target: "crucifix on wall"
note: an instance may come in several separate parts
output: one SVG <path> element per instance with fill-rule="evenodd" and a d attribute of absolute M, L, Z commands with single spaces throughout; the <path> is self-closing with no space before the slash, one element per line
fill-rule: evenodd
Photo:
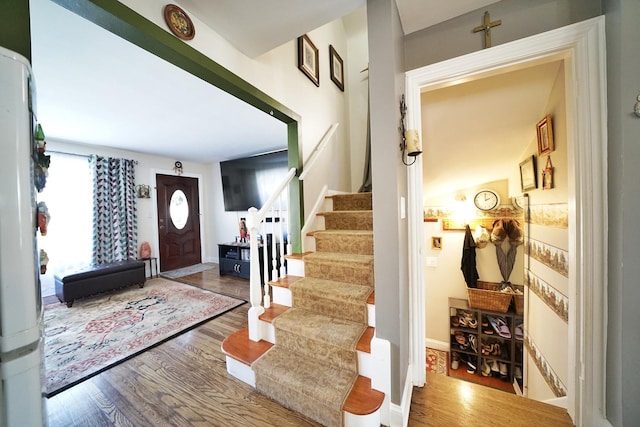
<path fill-rule="evenodd" d="M 491 23 L 489 12 L 485 11 L 483 21 L 483 25 L 474 28 L 473 31 L 475 33 L 482 31 L 484 31 L 485 38 L 484 49 L 491 47 L 491 28 L 501 25 L 501 20 L 497 20 Z"/>

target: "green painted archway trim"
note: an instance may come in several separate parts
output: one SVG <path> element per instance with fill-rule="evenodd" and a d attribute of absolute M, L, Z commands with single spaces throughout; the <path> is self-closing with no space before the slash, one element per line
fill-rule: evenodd
<path fill-rule="evenodd" d="M 304 221 L 302 184 L 296 177 L 302 172 L 302 159 L 298 145 L 300 116 L 266 94 L 160 27 L 116 0 L 53 0 L 54 2 L 159 57 L 200 78 L 287 124 L 289 167 L 296 168 L 297 174 L 289 188 L 290 213 L 289 238 L 294 252 L 301 252 L 301 241 L 300 230 Z"/>

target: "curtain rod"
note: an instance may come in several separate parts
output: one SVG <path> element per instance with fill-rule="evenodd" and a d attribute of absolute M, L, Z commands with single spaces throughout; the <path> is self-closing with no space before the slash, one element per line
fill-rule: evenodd
<path fill-rule="evenodd" d="M 86 158 L 88 159 L 91 156 L 89 155 L 74 153 L 67 152 L 56 150 L 46 150 L 47 153 L 51 153 L 58 154 L 74 156 Z M 136 160 L 131 160 L 136 164 L 138 164 L 138 161 Z M 128 160 L 130 159 L 125 159 Z"/>

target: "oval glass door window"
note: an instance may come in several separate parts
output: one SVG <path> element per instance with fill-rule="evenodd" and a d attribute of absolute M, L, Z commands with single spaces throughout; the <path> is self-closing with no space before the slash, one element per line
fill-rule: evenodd
<path fill-rule="evenodd" d="M 187 198 L 185 194 L 182 190 L 176 190 L 172 195 L 170 201 L 169 211 L 170 217 L 175 227 L 180 230 L 184 228 L 187 222 L 189 214 L 189 207 Z"/>

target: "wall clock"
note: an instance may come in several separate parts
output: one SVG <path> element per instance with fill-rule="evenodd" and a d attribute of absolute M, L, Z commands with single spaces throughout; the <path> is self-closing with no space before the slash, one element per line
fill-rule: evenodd
<path fill-rule="evenodd" d="M 511 198 L 511 199 L 513 206 L 517 209 L 524 209 L 525 207 L 525 200 L 524 196 L 515 196 Z"/>
<path fill-rule="evenodd" d="M 190 40 L 194 38 L 195 30 L 191 20 L 183 9 L 176 5 L 172 4 L 167 4 L 164 9 L 164 16 L 166 24 L 167 24 L 172 32 L 178 37 L 185 40 Z"/>
<path fill-rule="evenodd" d="M 500 203 L 500 199 L 498 194 L 492 190 L 483 189 L 478 191 L 475 195 L 473 200 L 476 207 L 481 210 L 485 211 L 489 211 L 494 209 L 498 207 Z"/>

